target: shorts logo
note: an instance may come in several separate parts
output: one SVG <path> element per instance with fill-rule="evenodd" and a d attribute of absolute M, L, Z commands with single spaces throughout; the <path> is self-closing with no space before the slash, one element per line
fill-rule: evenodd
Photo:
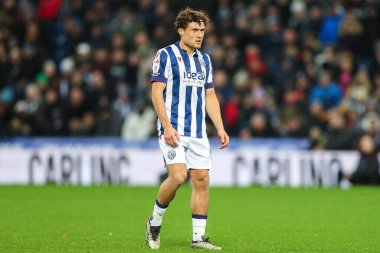
<path fill-rule="evenodd" d="M 168 159 L 173 160 L 176 156 L 176 151 L 174 150 L 169 150 L 167 155 L 168 157 Z"/>

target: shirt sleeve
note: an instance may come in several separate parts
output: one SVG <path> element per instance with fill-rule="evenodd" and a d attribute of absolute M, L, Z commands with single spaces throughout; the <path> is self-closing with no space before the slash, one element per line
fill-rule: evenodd
<path fill-rule="evenodd" d="M 162 50 L 162 49 L 157 52 L 152 64 L 152 69 L 151 82 L 160 82 L 167 83 L 168 77 L 167 70 L 166 72 L 167 60 L 168 56 L 166 52 L 166 51 Z"/>
<path fill-rule="evenodd" d="M 209 56 L 207 54 L 208 64 L 208 68 L 207 79 L 205 87 L 206 89 L 213 88 L 214 88 L 213 77 L 213 68 L 211 60 Z"/>

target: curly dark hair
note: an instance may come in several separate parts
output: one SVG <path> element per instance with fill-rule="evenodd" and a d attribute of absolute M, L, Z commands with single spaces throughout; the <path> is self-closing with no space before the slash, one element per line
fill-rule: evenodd
<path fill-rule="evenodd" d="M 199 11 L 194 10 L 188 7 L 179 12 L 175 20 L 174 24 L 176 31 L 179 28 L 187 29 L 186 28 L 190 22 L 195 22 L 199 24 L 203 22 L 206 27 L 209 20 L 207 13 L 201 10 Z"/>

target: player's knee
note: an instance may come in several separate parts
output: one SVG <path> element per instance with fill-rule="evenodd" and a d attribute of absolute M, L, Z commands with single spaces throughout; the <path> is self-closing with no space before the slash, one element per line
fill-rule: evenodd
<path fill-rule="evenodd" d="M 193 181 L 194 187 L 199 188 L 207 188 L 209 185 L 209 175 L 207 174 L 208 175 L 204 175 L 193 178 Z"/>
<path fill-rule="evenodd" d="M 185 173 L 175 173 L 171 178 L 173 183 L 178 186 L 182 185 L 186 180 L 187 178 L 187 174 Z"/>

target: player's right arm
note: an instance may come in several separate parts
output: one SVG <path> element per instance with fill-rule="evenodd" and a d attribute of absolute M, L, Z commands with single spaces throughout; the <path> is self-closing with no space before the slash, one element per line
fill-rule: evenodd
<path fill-rule="evenodd" d="M 160 82 L 153 82 L 152 85 L 152 102 L 157 115 L 164 129 L 164 136 L 165 142 L 169 145 L 173 147 L 177 146 L 180 139 L 180 137 L 178 133 L 172 126 L 168 117 L 166 113 L 165 102 L 164 104 L 163 93 L 165 89 L 166 85 L 167 84 Z"/>
<path fill-rule="evenodd" d="M 169 56 L 165 50 L 161 49 L 157 53 L 153 61 L 152 68 L 152 75 L 151 79 L 152 85 L 152 102 L 155 110 L 164 129 L 164 134 L 165 142 L 172 147 L 177 147 L 179 139 L 179 135 L 177 131 L 173 128 L 168 117 L 166 113 L 165 103 L 163 97 L 163 92 L 164 92 L 169 75 L 169 71 L 171 67 L 168 60 Z"/>

